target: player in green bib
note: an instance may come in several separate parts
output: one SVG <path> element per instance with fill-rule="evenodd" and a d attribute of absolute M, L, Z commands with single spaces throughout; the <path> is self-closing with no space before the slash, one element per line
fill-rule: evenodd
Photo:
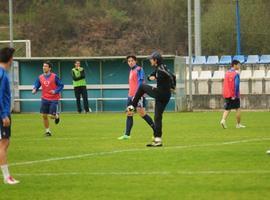
<path fill-rule="evenodd" d="M 82 112 L 81 103 L 81 96 L 83 100 L 84 109 L 85 113 L 88 113 L 90 111 L 88 101 L 87 86 L 85 77 L 85 73 L 84 68 L 83 69 L 80 65 L 80 61 L 76 61 L 75 63 L 75 67 L 73 68 L 71 72 L 73 81 L 74 92 L 75 94 L 77 106 L 77 110 L 80 114 Z"/>

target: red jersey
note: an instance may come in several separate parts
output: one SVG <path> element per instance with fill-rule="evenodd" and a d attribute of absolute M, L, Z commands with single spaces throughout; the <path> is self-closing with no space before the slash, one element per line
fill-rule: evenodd
<path fill-rule="evenodd" d="M 39 76 L 39 80 L 42 87 L 42 99 L 49 100 L 59 100 L 60 98 L 60 93 L 53 94 L 51 93 L 52 89 L 54 91 L 56 90 L 58 86 L 56 84 L 56 74 L 52 73 L 51 73 L 49 77 L 46 78 L 43 74 Z"/>
<path fill-rule="evenodd" d="M 129 75 L 129 91 L 128 96 L 130 97 L 134 97 L 139 87 L 143 82 L 144 84 L 144 72 L 142 67 L 136 65 L 132 68 L 131 69 Z"/>

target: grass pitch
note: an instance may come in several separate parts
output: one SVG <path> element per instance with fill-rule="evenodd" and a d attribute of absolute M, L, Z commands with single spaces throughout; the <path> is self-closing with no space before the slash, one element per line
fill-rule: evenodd
<path fill-rule="evenodd" d="M 270 199 L 270 156 L 264 154 L 270 146 L 270 114 L 266 112 L 243 112 L 243 123 L 248 127 L 244 129 L 236 129 L 234 113 L 229 117 L 227 130 L 223 130 L 219 124 L 221 113 L 215 112 L 202 112 L 198 113 L 164 113 L 164 148 L 147 149 L 144 145 L 151 140 L 151 130 L 141 118 L 135 117 L 131 140 L 125 141 L 119 141 L 115 139 L 123 133 L 125 122 L 125 114 L 63 114 L 59 125 L 52 125 L 53 136 L 45 139 L 40 114 L 25 114 L 13 115 L 13 125 L 11 143 L 9 150 L 9 158 L 10 170 L 14 177 L 22 182 L 18 185 L 10 186 L 0 183 L 0 200 L 16 200 L 43 200 L 52 199 L 75 200 L 79 199 L 118 200 L 186 199 Z"/>

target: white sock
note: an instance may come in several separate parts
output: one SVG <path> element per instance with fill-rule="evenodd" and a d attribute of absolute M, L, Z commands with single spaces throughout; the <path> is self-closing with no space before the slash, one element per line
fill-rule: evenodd
<path fill-rule="evenodd" d="M 162 141 L 160 137 L 155 137 L 155 142 L 161 142 Z"/>
<path fill-rule="evenodd" d="M 50 129 L 48 128 L 46 128 L 46 132 L 50 132 Z"/>
<path fill-rule="evenodd" d="M 4 165 L 2 165 L 1 168 L 3 175 L 4 179 L 7 179 L 10 175 L 8 168 L 8 165 L 6 164 Z"/>

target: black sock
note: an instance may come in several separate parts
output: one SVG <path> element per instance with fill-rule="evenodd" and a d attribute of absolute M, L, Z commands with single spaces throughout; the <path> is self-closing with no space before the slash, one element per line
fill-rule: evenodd
<path fill-rule="evenodd" d="M 155 125 L 151 117 L 147 114 L 146 115 L 142 117 L 149 125 L 153 130 L 154 133 L 155 131 Z"/>
<path fill-rule="evenodd" d="M 133 116 L 127 116 L 126 123 L 126 133 L 125 134 L 129 136 L 133 125 Z"/>

